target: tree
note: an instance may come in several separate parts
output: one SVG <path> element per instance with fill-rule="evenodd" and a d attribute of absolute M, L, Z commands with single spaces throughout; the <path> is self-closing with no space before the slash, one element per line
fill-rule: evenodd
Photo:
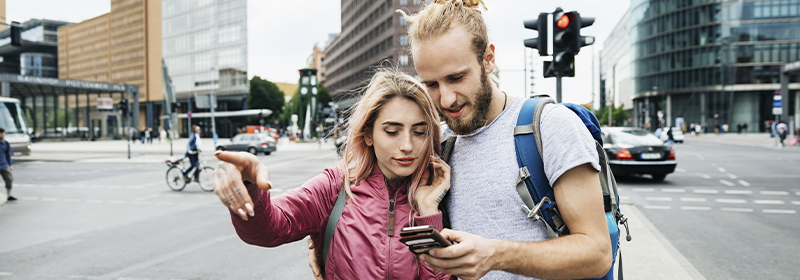
<path fill-rule="evenodd" d="M 613 122 L 612 122 L 611 126 L 622 126 L 626 120 L 628 120 L 630 117 L 629 113 L 624 109 L 622 104 L 618 107 L 612 107 L 612 118 Z M 608 107 L 594 111 L 594 113 L 598 118 L 601 125 L 607 125 L 609 116 Z"/>
<path fill-rule="evenodd" d="M 279 90 L 275 84 L 258 76 L 254 76 L 250 82 L 250 91 L 247 98 L 247 107 L 250 109 L 267 109 L 272 110 L 273 113 L 264 119 L 268 123 L 279 118 L 283 110 L 285 101 L 283 92 Z"/>

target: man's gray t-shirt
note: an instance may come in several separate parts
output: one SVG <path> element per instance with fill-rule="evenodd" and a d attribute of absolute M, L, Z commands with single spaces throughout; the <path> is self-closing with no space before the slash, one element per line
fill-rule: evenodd
<path fill-rule="evenodd" d="M 517 163 L 513 132 L 519 113 L 524 102 L 524 98 L 514 98 L 509 105 L 493 122 L 471 134 L 458 136 L 450 161 L 452 169 L 450 197 L 447 204 L 453 229 L 467 232 L 487 238 L 514 241 L 545 241 L 548 237 L 543 221 L 532 222 L 520 208 L 524 204 L 515 189 L 519 167 Z M 594 139 L 574 112 L 563 106 L 550 104 L 545 107 L 542 114 L 541 125 L 544 171 L 551 185 L 566 171 L 583 164 L 590 163 L 596 170 L 600 171 Z M 500 271 L 492 271 L 482 279 L 530 279 Z"/>

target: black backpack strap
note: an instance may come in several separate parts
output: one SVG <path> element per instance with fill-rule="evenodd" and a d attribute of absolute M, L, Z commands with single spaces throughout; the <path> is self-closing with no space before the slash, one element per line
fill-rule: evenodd
<path fill-rule="evenodd" d="M 442 145 L 441 158 L 449 164 L 457 137 L 454 135 L 450 135 L 445 141 Z M 449 218 L 449 214 L 446 206 L 451 192 L 447 192 L 445 196 L 439 204 L 438 207 L 442 214 L 443 226 L 445 228 L 452 228 L 450 222 Z"/>
<path fill-rule="evenodd" d="M 323 275 L 324 273 L 326 264 L 332 239 L 340 218 L 343 212 L 348 196 L 346 191 L 343 188 L 339 190 L 339 194 L 330 216 L 328 220 L 324 237 L 323 251 L 322 258 L 322 264 L 321 268 Z"/>

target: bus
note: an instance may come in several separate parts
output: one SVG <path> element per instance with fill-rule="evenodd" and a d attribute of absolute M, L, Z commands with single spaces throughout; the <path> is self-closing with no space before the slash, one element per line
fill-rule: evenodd
<path fill-rule="evenodd" d="M 0 97 L 0 125 L 5 131 L 5 139 L 10 144 L 12 156 L 25 155 L 30 155 L 31 151 L 31 139 L 26 121 L 26 115 L 22 108 L 19 99 Z"/>

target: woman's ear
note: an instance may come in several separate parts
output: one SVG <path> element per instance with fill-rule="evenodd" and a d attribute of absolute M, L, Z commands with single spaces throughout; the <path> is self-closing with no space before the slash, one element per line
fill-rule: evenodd
<path fill-rule="evenodd" d="M 372 135 L 372 130 L 368 130 L 364 132 L 365 145 L 372 147 L 374 143 Z"/>

